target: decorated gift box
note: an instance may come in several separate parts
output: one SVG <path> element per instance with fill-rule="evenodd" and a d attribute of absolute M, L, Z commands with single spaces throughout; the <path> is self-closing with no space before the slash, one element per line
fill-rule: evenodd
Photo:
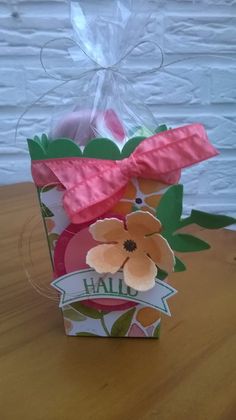
<path fill-rule="evenodd" d="M 72 5 L 72 19 L 77 47 L 72 48 L 71 55 L 77 62 L 81 53 L 96 63 L 85 89 L 88 100 L 78 98 L 78 103 L 69 111 L 59 115 L 47 134 L 37 135 L 27 140 L 32 163 L 32 174 L 37 190 L 48 242 L 54 275 L 52 285 L 60 297 L 60 307 L 63 314 L 66 334 L 77 336 L 128 337 L 159 337 L 161 314 L 170 316 L 169 299 L 177 293 L 171 285 L 171 279 L 174 273 L 186 270 L 185 264 L 175 253 L 203 251 L 210 247 L 207 243 L 197 237 L 181 232 L 183 227 L 194 223 L 208 229 L 220 228 L 234 222 L 227 216 L 211 215 L 194 209 L 188 217 L 183 218 L 183 187 L 179 182 L 182 169 L 215 156 L 217 152 L 209 141 L 204 127 L 199 123 L 170 129 L 164 124 L 155 127 L 155 121 L 147 109 L 135 99 L 130 102 L 119 90 L 127 86 L 127 80 L 116 74 L 117 63 L 121 62 L 121 41 L 123 61 L 128 53 L 122 42 L 134 40 L 126 33 L 132 34 L 137 17 L 128 3 L 118 1 L 114 7 L 104 34 L 104 21 L 108 22 L 108 17 L 95 21 L 86 14 L 82 2 L 74 1 Z M 107 37 L 113 33 L 112 55 L 107 42 Z M 138 32 L 138 47 L 146 43 Z M 121 21 L 127 25 L 116 26 Z M 140 55 L 145 63 L 144 52 Z M 84 77 L 88 80 L 89 69 Z"/>

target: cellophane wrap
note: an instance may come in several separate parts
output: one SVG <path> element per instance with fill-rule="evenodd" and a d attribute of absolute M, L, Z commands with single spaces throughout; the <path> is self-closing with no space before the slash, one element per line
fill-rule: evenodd
<path fill-rule="evenodd" d="M 122 0 L 107 2 L 105 8 L 101 7 L 96 15 L 92 14 L 90 2 L 82 0 L 73 0 L 71 4 L 71 21 L 73 29 L 72 39 L 68 44 L 67 53 L 71 63 L 72 72 L 71 76 L 60 94 L 60 103 L 55 109 L 51 123 L 51 138 L 71 138 L 78 144 L 83 147 L 93 138 L 104 137 L 111 139 L 121 148 L 129 138 L 139 135 L 151 135 L 155 130 L 157 124 L 152 114 L 139 97 L 133 86 L 135 75 L 142 74 L 151 70 L 146 64 L 144 56 L 150 57 L 157 53 L 156 61 L 160 60 L 160 52 L 147 36 L 151 17 L 147 2 L 145 8 L 140 1 L 128 1 Z M 153 66 L 155 66 L 155 58 L 153 58 Z"/>

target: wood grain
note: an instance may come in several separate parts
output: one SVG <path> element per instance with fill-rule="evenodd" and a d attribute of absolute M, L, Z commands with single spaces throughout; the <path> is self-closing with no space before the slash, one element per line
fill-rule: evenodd
<path fill-rule="evenodd" d="M 37 293 L 29 283 L 19 256 L 19 246 L 22 238 L 30 238 L 32 263 L 28 273 L 45 289 L 50 281 L 51 273 L 46 242 L 40 218 L 35 191 L 31 183 L 0 188 L 1 208 L 1 236 L 0 247 L 1 251 L 0 310 L 1 315 L 0 332 L 0 420 L 24 419 L 29 420 L 133 420 L 166 420 L 232 420 L 236 418 L 236 372 L 235 365 L 236 343 L 235 335 L 236 325 L 236 233 L 228 230 L 212 231 L 200 230 L 196 227 L 192 228 L 198 236 L 210 242 L 213 249 L 201 253 L 185 254 L 183 258 L 189 268 L 187 272 L 172 275 L 170 283 L 180 291 L 170 302 L 173 317 L 163 319 L 161 340 L 85 338 L 65 337 L 61 315 L 56 302 Z"/>

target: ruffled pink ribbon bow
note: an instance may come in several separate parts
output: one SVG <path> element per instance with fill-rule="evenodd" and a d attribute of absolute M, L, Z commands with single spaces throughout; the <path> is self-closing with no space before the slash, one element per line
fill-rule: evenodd
<path fill-rule="evenodd" d="M 158 133 L 142 141 L 130 156 L 122 160 L 117 161 L 86 158 L 61 158 L 36 161 L 32 161 L 32 175 L 36 185 L 41 187 L 52 184 L 59 183 L 65 188 L 63 199 L 63 206 L 72 223 L 84 223 L 99 217 L 113 208 L 116 203 L 122 198 L 127 185 L 131 178 L 136 177 L 161 181 L 166 184 L 174 184 L 178 182 L 181 174 L 181 169 L 210 158 L 218 154 L 217 150 L 213 147 L 209 141 L 204 127 L 198 123 Z"/>

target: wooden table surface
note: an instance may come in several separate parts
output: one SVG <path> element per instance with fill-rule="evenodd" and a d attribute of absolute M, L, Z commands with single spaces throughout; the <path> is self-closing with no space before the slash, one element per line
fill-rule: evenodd
<path fill-rule="evenodd" d="M 200 237 L 209 241 L 212 246 L 211 250 L 200 253 L 183 255 L 189 271 L 172 275 L 169 282 L 180 291 L 169 303 L 173 316 L 163 318 L 161 340 L 66 337 L 63 329 L 62 318 L 52 291 L 47 292 L 52 298 L 43 296 L 35 291 L 30 282 L 41 283 L 41 291 L 45 294 L 46 286 L 50 281 L 51 271 L 46 242 L 40 219 L 35 190 L 31 183 L 0 188 L 1 207 L 0 264 L 1 279 L 0 284 L 0 420 L 134 420 L 186 420 L 236 419 L 236 303 L 236 232 L 224 230 L 210 232 L 196 227 L 192 229 Z M 26 265 L 22 268 L 22 255 Z"/>

